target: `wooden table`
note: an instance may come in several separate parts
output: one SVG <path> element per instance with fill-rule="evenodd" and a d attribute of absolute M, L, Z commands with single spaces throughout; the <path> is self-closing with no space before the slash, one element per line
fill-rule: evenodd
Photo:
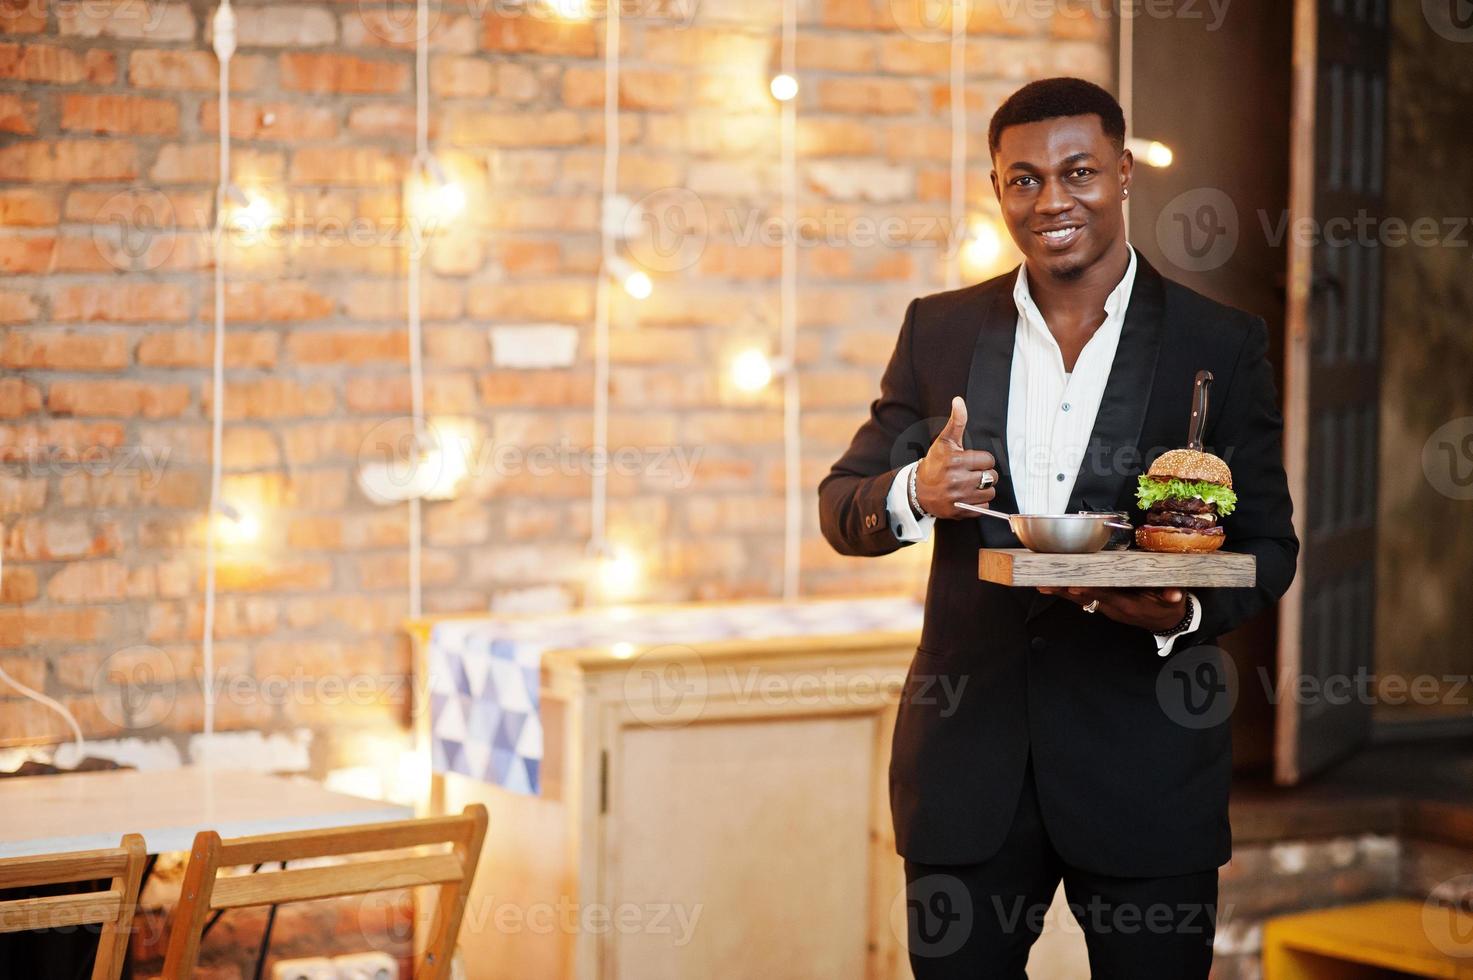
<path fill-rule="evenodd" d="M 210 828 L 227 837 L 389 821 L 414 817 L 413 808 L 336 793 L 311 780 L 247 772 L 190 767 L 172 770 L 139 771 L 121 770 L 0 778 L 0 858 L 116 846 L 123 833 L 142 833 L 150 854 L 190 850 L 196 832 Z"/>

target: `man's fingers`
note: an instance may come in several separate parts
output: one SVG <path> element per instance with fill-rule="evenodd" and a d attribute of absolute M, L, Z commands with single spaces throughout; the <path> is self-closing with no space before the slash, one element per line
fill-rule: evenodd
<path fill-rule="evenodd" d="M 984 471 L 994 469 L 996 465 L 996 461 L 992 453 L 985 450 L 961 450 L 951 455 L 950 466 L 954 469 L 961 469 L 972 472 L 980 479 L 980 474 Z"/>
<path fill-rule="evenodd" d="M 958 396 L 952 399 L 950 416 L 946 425 L 938 436 L 938 440 L 944 440 L 958 448 L 962 447 L 967 421 L 967 411 L 964 399 Z"/>

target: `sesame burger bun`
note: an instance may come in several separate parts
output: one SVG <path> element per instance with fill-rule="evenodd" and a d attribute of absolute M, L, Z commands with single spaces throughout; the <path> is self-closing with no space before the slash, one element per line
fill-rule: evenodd
<path fill-rule="evenodd" d="M 1221 548 L 1225 541 L 1225 536 L 1219 527 L 1218 533 L 1206 533 L 1195 530 L 1154 525 L 1142 525 L 1135 530 L 1135 539 L 1138 547 L 1150 552 L 1183 553 L 1202 553 L 1213 552 Z"/>
<path fill-rule="evenodd" d="M 1232 488 L 1232 477 L 1230 469 L 1224 461 L 1213 454 L 1187 449 L 1176 449 L 1164 453 L 1149 466 L 1148 475 L 1153 477 L 1174 478 L 1186 481 L 1204 481 Z"/>

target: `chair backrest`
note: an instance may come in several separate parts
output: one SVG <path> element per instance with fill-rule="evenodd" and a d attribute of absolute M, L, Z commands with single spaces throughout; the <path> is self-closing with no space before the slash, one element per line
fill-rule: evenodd
<path fill-rule="evenodd" d="M 99 944 L 92 974 L 93 980 L 115 980 L 122 974 L 146 858 L 145 842 L 139 834 L 126 834 L 117 848 L 0 859 L 0 889 L 66 884 L 108 879 L 109 887 L 100 891 L 68 893 L 0 902 L 0 933 L 88 925 L 101 925 Z"/>
<path fill-rule="evenodd" d="M 343 896 L 407 887 L 435 886 L 435 904 L 429 934 L 417 947 L 413 976 L 418 980 L 441 980 L 450 976 L 450 963 L 487 826 L 487 810 L 476 803 L 459 815 L 237 838 L 223 840 L 214 831 L 199 832 L 192 846 L 179 901 L 173 913 L 161 980 L 184 980 L 195 973 L 201 935 L 210 913 L 221 910 Z M 221 868 L 282 863 L 284 869 L 220 877 Z M 344 858 L 359 855 L 358 860 L 289 870 L 283 863 L 329 857 Z M 425 853 L 423 847 L 449 845 L 449 849 Z M 418 850 L 397 856 L 384 856 L 378 852 L 403 851 Z"/>

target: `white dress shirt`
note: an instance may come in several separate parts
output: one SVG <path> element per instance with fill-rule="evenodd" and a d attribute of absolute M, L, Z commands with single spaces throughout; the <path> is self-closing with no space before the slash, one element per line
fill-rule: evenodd
<path fill-rule="evenodd" d="M 1025 267 L 1020 267 L 1013 293 L 1018 314 L 1011 367 L 1006 434 L 1012 484 L 1020 514 L 1064 514 L 1093 429 L 1117 349 L 1137 271 L 1136 253 L 1132 247 L 1125 275 L 1104 302 L 1105 319 L 1082 349 L 1071 372 L 1065 370 L 1062 353 L 1031 295 Z M 899 470 L 886 500 L 891 527 L 899 540 L 918 543 L 929 536 L 935 517 L 916 518 L 909 504 L 909 478 L 918 461 Z M 1200 625 L 1201 605 L 1189 592 L 1192 617 L 1187 633 Z M 1161 657 L 1172 651 L 1177 636 L 1156 639 Z"/>

